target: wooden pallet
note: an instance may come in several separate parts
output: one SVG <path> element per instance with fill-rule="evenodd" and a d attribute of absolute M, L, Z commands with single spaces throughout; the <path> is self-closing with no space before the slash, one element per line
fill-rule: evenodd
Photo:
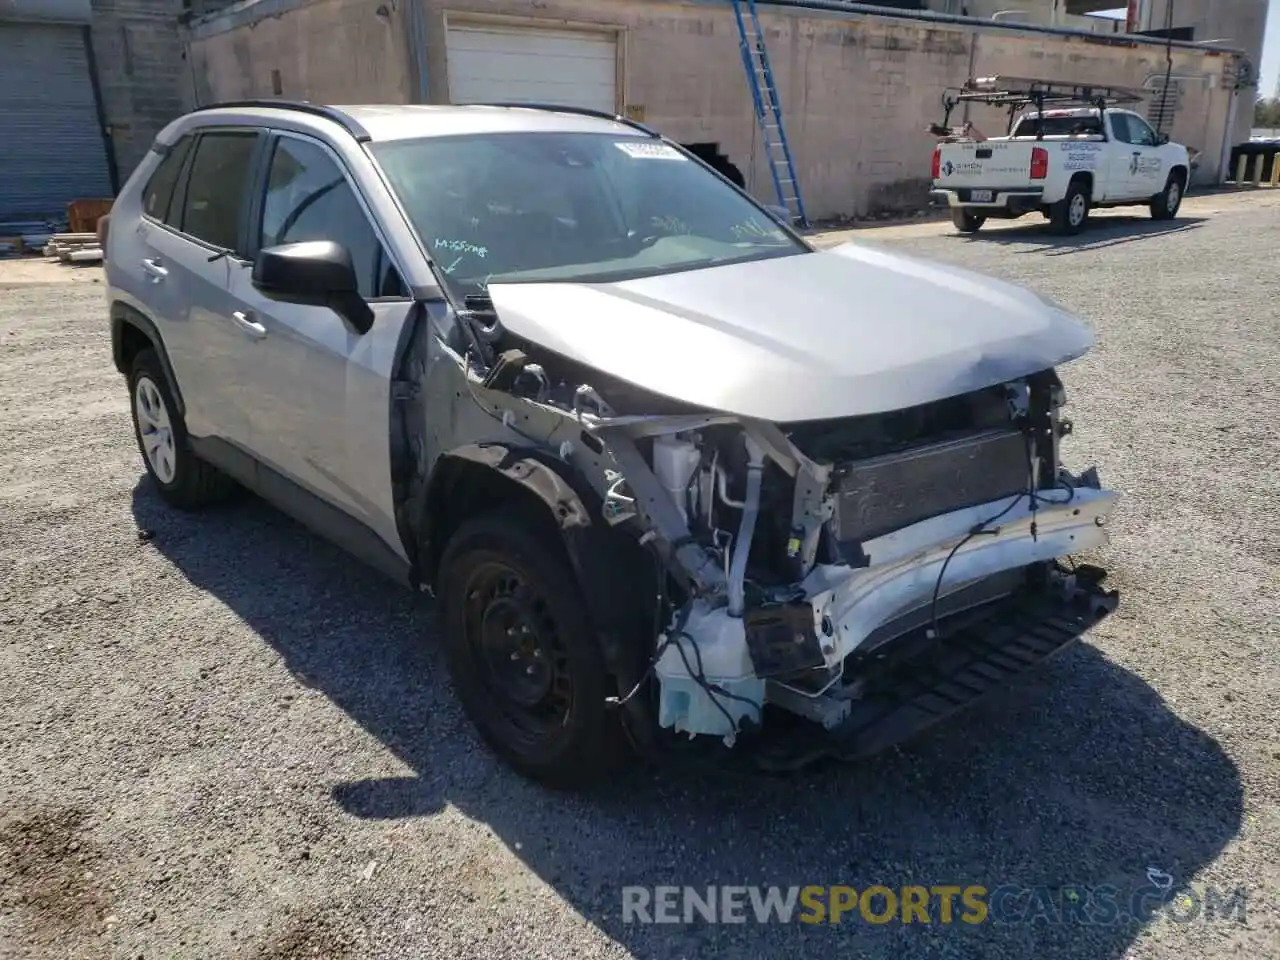
<path fill-rule="evenodd" d="M 110 199 L 80 199 L 71 202 L 68 206 L 68 220 L 69 230 L 74 233 L 88 233 L 96 230 L 98 220 L 109 213 L 114 201 Z"/>

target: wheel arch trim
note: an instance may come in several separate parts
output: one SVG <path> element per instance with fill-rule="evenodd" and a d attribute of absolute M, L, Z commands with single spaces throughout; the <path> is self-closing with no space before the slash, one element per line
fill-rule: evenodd
<path fill-rule="evenodd" d="M 115 367 L 121 374 L 128 376 L 130 372 L 125 353 L 126 327 L 137 331 L 147 339 L 158 357 L 179 414 L 185 417 L 186 409 L 183 395 L 162 338 L 154 322 L 136 309 L 120 301 L 114 301 L 110 307 L 112 357 Z"/>
<path fill-rule="evenodd" d="M 423 583 L 434 584 L 437 563 L 445 548 L 447 535 L 441 536 L 439 517 L 443 504 L 453 495 L 456 473 L 459 468 L 481 469 L 506 482 L 516 485 L 547 509 L 549 515 L 560 529 L 589 527 L 593 522 L 584 499 L 590 495 L 571 482 L 571 468 L 539 450 L 500 443 L 480 443 L 463 445 L 439 456 L 433 464 L 426 484 L 416 532 L 421 557 L 420 572 Z"/>

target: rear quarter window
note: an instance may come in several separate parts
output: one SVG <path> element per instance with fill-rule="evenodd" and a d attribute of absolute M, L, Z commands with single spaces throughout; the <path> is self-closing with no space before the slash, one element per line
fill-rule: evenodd
<path fill-rule="evenodd" d="M 1072 136 L 1090 136 L 1103 134 L 1099 118 L 1086 116 L 1046 117 L 1041 121 L 1034 116 L 1025 118 L 1019 123 L 1013 134 L 1013 138 L 1024 138 L 1035 137 L 1042 128 L 1045 137 Z"/>

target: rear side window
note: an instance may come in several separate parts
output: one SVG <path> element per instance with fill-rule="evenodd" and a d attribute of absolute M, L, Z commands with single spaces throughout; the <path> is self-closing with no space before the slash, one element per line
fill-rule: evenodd
<path fill-rule="evenodd" d="M 171 209 L 173 196 L 185 161 L 195 138 L 189 135 L 182 138 L 171 147 L 152 175 L 144 190 L 143 197 L 143 206 L 145 215 L 170 224 L 179 212 L 175 209 Z"/>
<path fill-rule="evenodd" d="M 202 134 L 197 143 L 189 174 L 181 225 L 182 231 L 216 247 L 233 250 L 239 249 L 239 229 L 248 199 L 254 151 L 258 134 L 252 131 L 220 132 Z"/>
<path fill-rule="evenodd" d="M 1100 135 L 1102 131 L 1100 120 L 1095 116 L 1046 117 L 1041 120 L 1033 116 L 1021 120 L 1013 134 L 1014 138 L 1035 137 L 1040 129 L 1045 137 Z"/>

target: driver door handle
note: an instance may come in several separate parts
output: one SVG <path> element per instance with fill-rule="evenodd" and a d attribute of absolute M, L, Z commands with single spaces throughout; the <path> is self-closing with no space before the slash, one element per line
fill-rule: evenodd
<path fill-rule="evenodd" d="M 232 312 L 232 319 L 241 330 L 253 339 L 263 339 L 268 335 L 265 327 L 254 319 L 254 313 L 243 311 Z"/>
<path fill-rule="evenodd" d="M 158 283 L 164 280 L 168 275 L 168 270 L 164 267 L 158 258 L 152 259 L 142 259 L 142 265 L 144 272 L 148 274 L 152 283 Z"/>

